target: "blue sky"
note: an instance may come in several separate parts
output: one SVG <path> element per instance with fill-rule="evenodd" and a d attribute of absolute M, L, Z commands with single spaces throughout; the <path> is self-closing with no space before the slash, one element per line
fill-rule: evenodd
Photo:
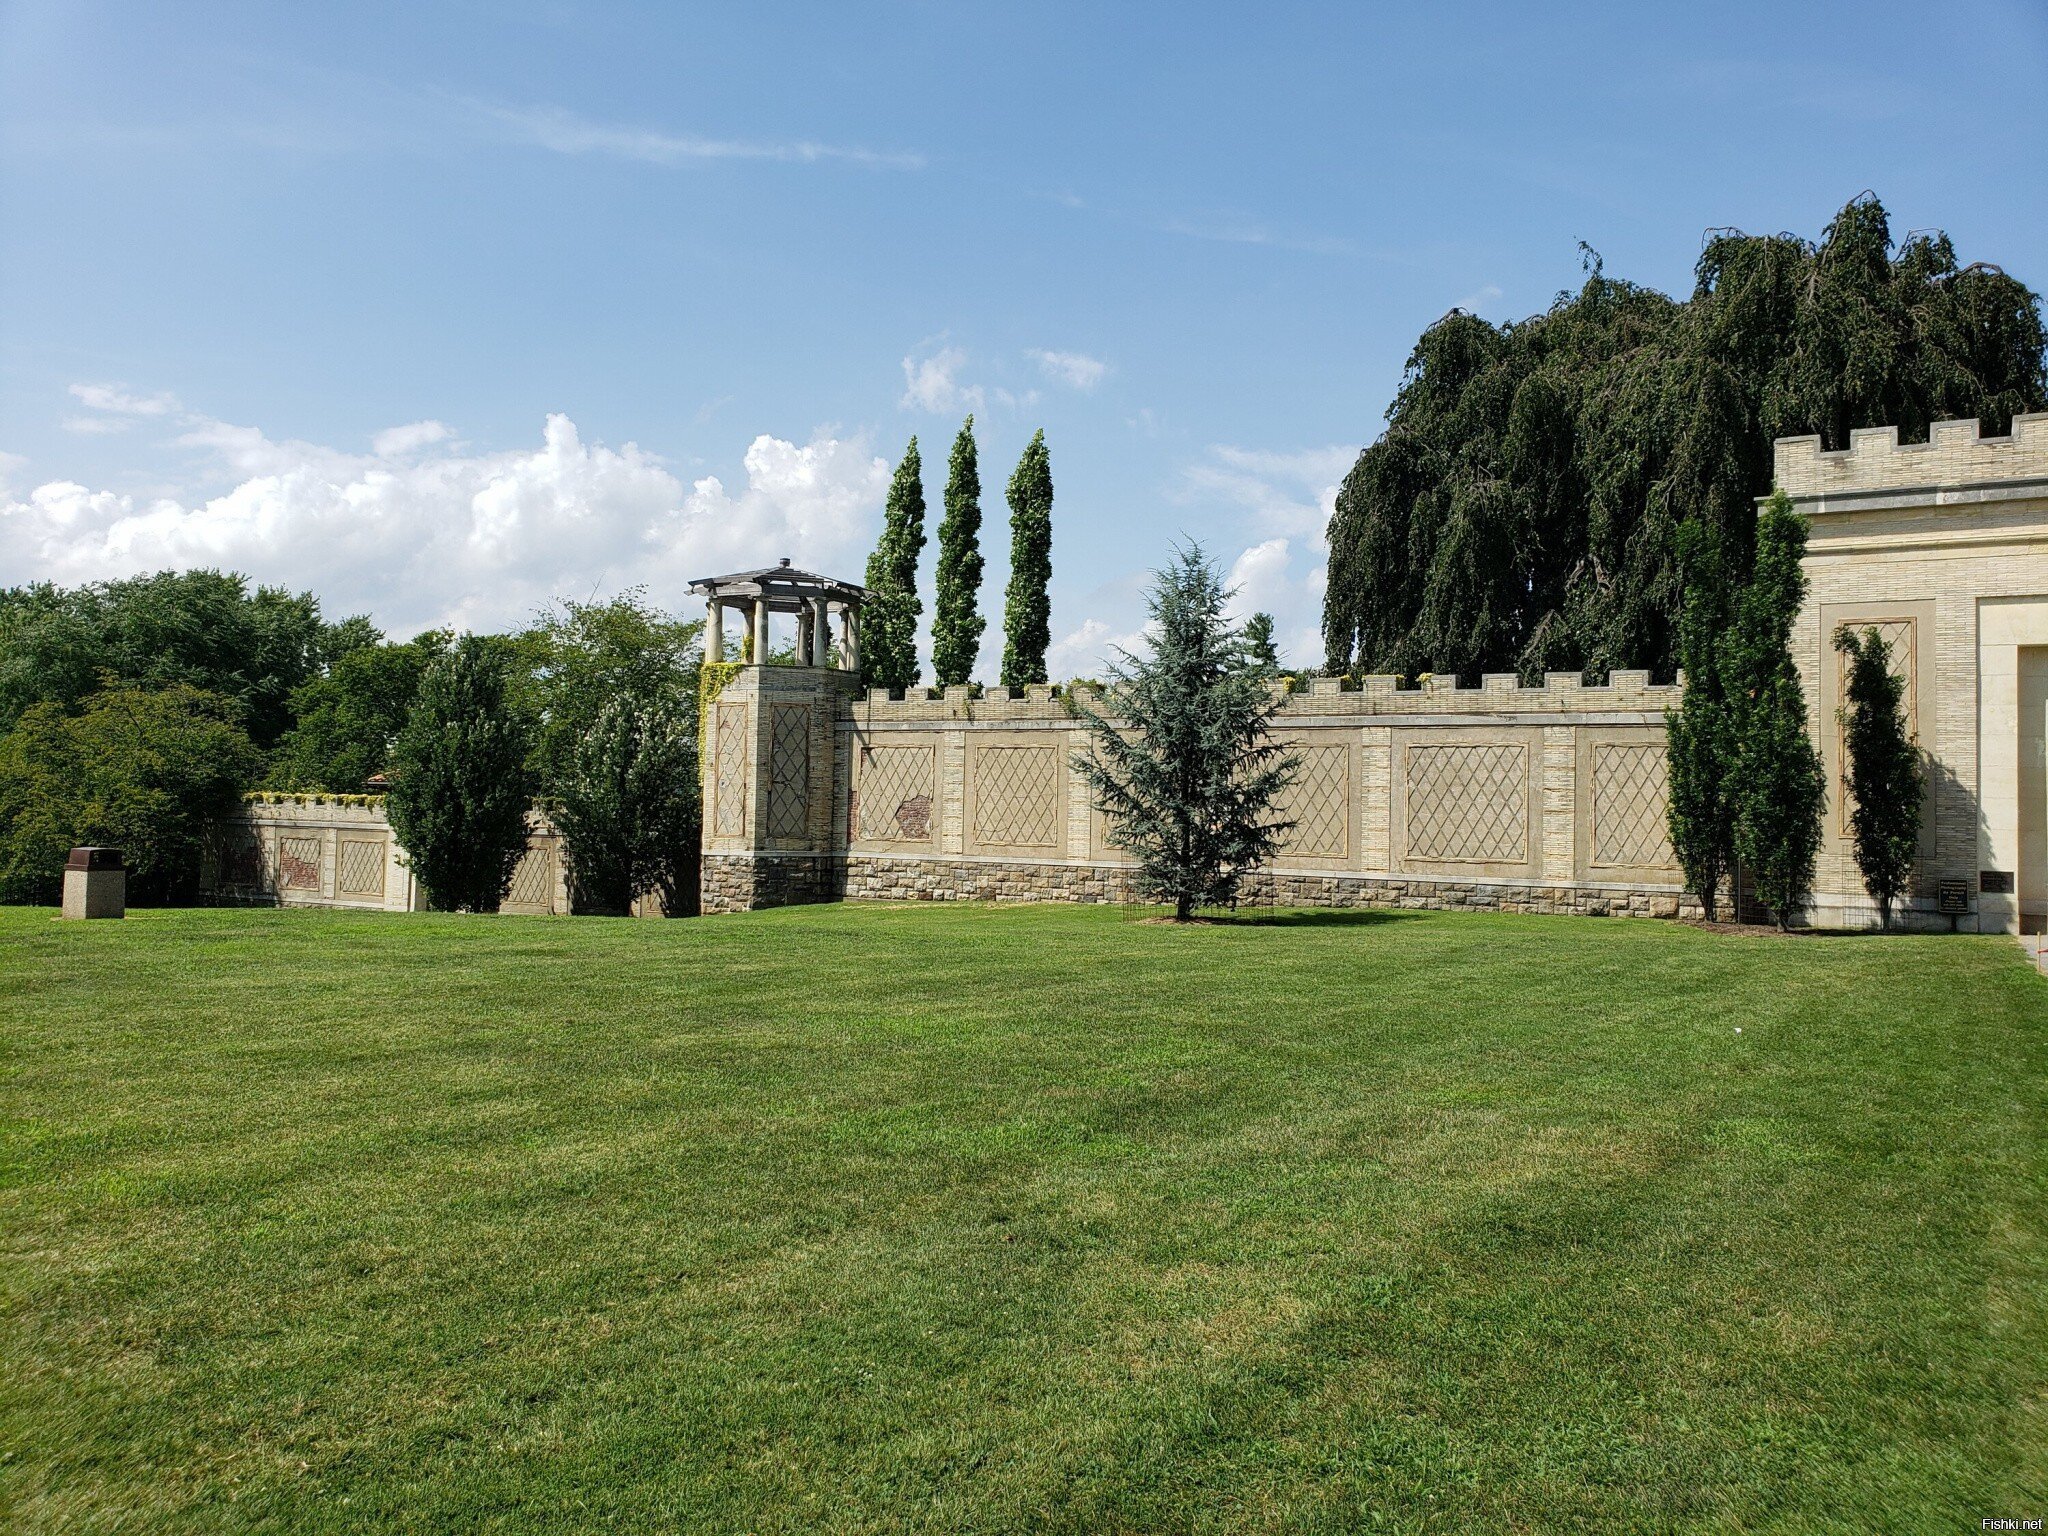
<path fill-rule="evenodd" d="M 1090 673 L 1103 644 L 1135 633 L 1144 574 L 1180 535 L 1201 538 L 1312 663 L 1327 500 L 1354 451 L 1377 434 L 1417 331 L 1456 304 L 1498 320 L 1531 313 L 1578 279 L 1582 238 L 1620 275 L 1682 293 L 1707 227 L 1817 232 L 1847 197 L 1874 188 L 1904 230 L 1944 226 L 1962 252 L 2048 286 L 2048 186 L 2038 144 L 2048 66 L 2048 6 L 1755 6 L 643 5 L 494 0 L 278 6 L 7 0 L 0 15 L 0 581 L 86 579 L 167 565 L 220 564 L 321 593 L 331 613 L 368 610 L 390 627 L 515 624 L 549 599 L 640 585 L 675 607 L 687 577 L 781 557 L 858 577 L 878 524 L 887 470 L 917 432 L 935 521 L 948 444 L 971 408 L 982 444 L 993 661 L 1008 548 L 1002 485 L 1034 428 L 1046 429 L 1055 472 L 1054 672 Z"/>

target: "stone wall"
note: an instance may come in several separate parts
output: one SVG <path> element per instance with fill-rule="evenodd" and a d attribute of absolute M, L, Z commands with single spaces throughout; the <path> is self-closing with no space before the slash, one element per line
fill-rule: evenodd
<path fill-rule="evenodd" d="M 201 890 L 213 900 L 234 903 L 322 906 L 394 911 L 422 909 L 426 903 L 378 797 L 271 794 L 251 797 L 241 815 L 216 831 L 201 870 Z M 536 817 L 501 913 L 516 915 L 562 915 L 570 911 L 561 836 L 546 820 Z"/>
<path fill-rule="evenodd" d="M 1685 901 L 1665 831 L 1664 717 L 1680 690 L 1622 670 L 1597 687 L 1564 673 L 1527 688 L 1505 675 L 1462 690 L 1448 677 L 1401 689 L 1392 677 L 1367 677 L 1355 688 L 1328 678 L 1283 698 L 1274 729 L 1303 764 L 1281 810 L 1294 825 L 1274 866 L 1247 889 L 1248 900 L 1335 906 L 1482 906 L 1521 910 L 1678 915 Z M 815 668 L 745 668 L 713 705 L 707 726 L 705 911 L 844 898 L 1129 901 L 1127 863 L 1071 761 L 1088 744 L 1086 726 L 1054 688 L 852 695 L 842 675 Z"/>

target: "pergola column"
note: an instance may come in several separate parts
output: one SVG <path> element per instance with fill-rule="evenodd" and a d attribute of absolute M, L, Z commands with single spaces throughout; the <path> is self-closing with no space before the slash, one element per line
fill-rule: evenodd
<path fill-rule="evenodd" d="M 769 603 L 766 595 L 756 597 L 753 607 L 752 642 L 751 662 L 755 665 L 767 665 L 769 661 Z"/>
<path fill-rule="evenodd" d="M 715 664 L 724 660 L 723 602 L 715 597 L 708 602 L 704 650 L 705 659 Z"/>
<path fill-rule="evenodd" d="M 819 667 L 825 666 L 830 652 L 829 607 L 827 600 L 820 598 L 812 601 L 810 605 L 811 654 L 809 664 Z"/>
<path fill-rule="evenodd" d="M 858 671 L 859 663 L 857 618 L 855 611 L 851 606 L 842 604 L 840 608 L 841 632 L 841 669 L 851 671 Z"/>

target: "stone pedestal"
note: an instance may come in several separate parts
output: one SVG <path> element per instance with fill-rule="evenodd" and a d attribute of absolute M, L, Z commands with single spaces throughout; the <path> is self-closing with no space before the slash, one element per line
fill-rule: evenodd
<path fill-rule="evenodd" d="M 122 918 L 125 913 L 125 867 L 120 849 L 99 847 L 78 847 L 71 851 L 64 871 L 61 916 L 66 919 Z"/>

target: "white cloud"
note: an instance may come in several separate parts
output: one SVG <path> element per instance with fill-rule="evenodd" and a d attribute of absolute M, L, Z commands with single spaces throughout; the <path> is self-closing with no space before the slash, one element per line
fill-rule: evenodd
<path fill-rule="evenodd" d="M 907 387 L 899 403 L 903 409 L 918 409 L 933 413 L 948 414 L 962 410 L 979 411 L 985 407 L 986 394 L 979 385 L 963 385 L 957 377 L 968 360 L 964 350 L 948 346 L 922 357 L 907 356 L 901 361 Z"/>
<path fill-rule="evenodd" d="M 1080 353 L 1028 348 L 1026 355 L 1035 361 L 1048 377 L 1084 392 L 1094 390 L 1109 370 L 1108 363 Z"/>
<path fill-rule="evenodd" d="M 72 416 L 61 421 L 62 430 L 77 435 L 111 435 L 127 431 L 132 424 L 131 419 L 119 416 Z"/>
<path fill-rule="evenodd" d="M 469 105 L 501 128 L 508 138 L 566 155 L 597 155 L 666 167 L 697 161 L 742 160 L 800 163 L 836 161 L 871 169 L 916 170 L 927 163 L 921 154 L 877 151 L 858 146 L 835 145 L 807 140 L 757 141 L 712 138 L 594 121 L 555 107 L 513 108 L 475 101 Z"/>
<path fill-rule="evenodd" d="M 1453 307 L 1476 315 L 1483 308 L 1502 298 L 1505 292 L 1498 284 L 1489 282 L 1457 301 Z"/>
<path fill-rule="evenodd" d="M 1289 452 L 1250 450 L 1228 445 L 1213 445 L 1207 460 L 1184 468 L 1178 500 L 1222 500 L 1252 511 L 1260 529 L 1283 535 L 1323 539 L 1341 481 L 1358 455 L 1356 446 L 1339 445 Z"/>
<path fill-rule="evenodd" d="M 1147 629 L 1143 627 L 1125 631 L 1099 618 L 1090 617 L 1075 629 L 1053 642 L 1047 649 L 1047 675 L 1056 680 L 1085 677 L 1104 678 L 1120 650 L 1141 653 L 1147 642 Z"/>
<path fill-rule="evenodd" d="M 587 442 L 568 416 L 551 415 L 536 447 L 485 454 L 414 437 L 416 457 L 392 459 L 268 437 L 258 429 L 195 416 L 181 439 L 229 483 L 219 494 L 136 498 L 59 479 L 0 497 L 0 566 L 20 578 L 76 583 L 168 567 L 215 565 L 318 594 L 330 615 L 366 610 L 396 634 L 437 623 L 483 629 L 518 624 L 555 597 L 646 584 L 654 601 L 675 610 L 686 606 L 688 579 L 787 557 L 812 568 L 849 571 L 870 542 L 887 485 L 888 466 L 861 442 L 820 432 L 803 445 L 761 433 L 745 451 L 738 485 L 707 475 L 687 487 L 655 456 L 630 443 L 618 448 Z"/>
<path fill-rule="evenodd" d="M 155 417 L 167 415 L 178 407 L 175 397 L 169 394 L 140 395 L 129 392 L 124 385 L 73 383 L 68 392 L 90 409 L 121 415 Z"/>
<path fill-rule="evenodd" d="M 425 420 L 382 430 L 372 437 L 372 450 L 380 458 L 401 457 L 428 446 L 445 441 L 452 436 L 452 428 L 437 420 Z"/>

